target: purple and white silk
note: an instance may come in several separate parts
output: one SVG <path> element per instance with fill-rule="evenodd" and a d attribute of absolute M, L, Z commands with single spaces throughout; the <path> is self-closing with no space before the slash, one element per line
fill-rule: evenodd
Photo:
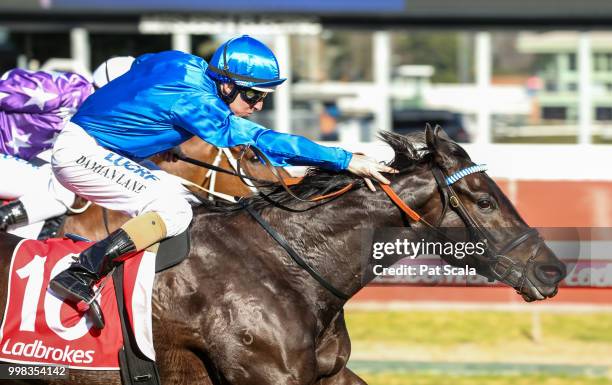
<path fill-rule="evenodd" d="M 35 72 L 21 69 L 14 69 L 4 74 L 0 80 L 0 153 L 16 156 L 22 159 L 29 160 L 41 152 L 52 147 L 56 136 L 87 97 L 93 92 L 93 88 L 89 81 L 80 75 L 72 73 L 39 71 Z"/>

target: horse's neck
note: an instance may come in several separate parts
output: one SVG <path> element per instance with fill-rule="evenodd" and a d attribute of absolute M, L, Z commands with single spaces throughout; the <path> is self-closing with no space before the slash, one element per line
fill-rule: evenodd
<path fill-rule="evenodd" d="M 302 231 L 284 232 L 292 245 L 301 245 L 296 251 L 324 276 L 329 283 L 348 295 L 352 296 L 372 280 L 364 273 L 372 263 L 371 247 L 368 243 L 374 229 L 380 229 L 388 227 L 402 227 L 406 224 L 400 211 L 380 189 L 374 194 L 365 187 L 323 206 L 322 210 L 307 211 L 301 214 L 283 213 L 273 219 L 275 228 L 289 228 L 287 224 L 294 223 L 308 226 L 307 233 L 311 239 L 303 239 Z M 417 175 L 413 177 L 405 177 L 403 181 L 397 184 L 397 192 L 404 197 L 411 197 L 409 204 L 418 210 L 431 198 L 436 183 Z M 337 303 L 338 299 L 330 293 L 324 293 L 325 297 Z M 391 263 L 397 262 L 391 259 Z"/>

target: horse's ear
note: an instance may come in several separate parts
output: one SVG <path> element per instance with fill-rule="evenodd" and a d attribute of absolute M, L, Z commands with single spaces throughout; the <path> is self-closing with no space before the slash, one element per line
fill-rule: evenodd
<path fill-rule="evenodd" d="M 432 129 L 431 124 L 426 124 L 425 134 L 427 146 L 434 156 L 435 162 L 446 170 L 452 169 L 456 162 L 454 158 L 450 154 L 449 144 L 453 142 L 450 138 L 438 124 Z"/>
<path fill-rule="evenodd" d="M 453 141 L 448 134 L 444 131 L 440 125 L 436 125 L 434 129 L 434 135 L 438 138 L 449 142 Z"/>
<path fill-rule="evenodd" d="M 429 123 L 426 123 L 425 130 L 426 145 L 430 151 L 435 152 L 437 143 L 436 142 L 437 137 L 434 131 Z"/>

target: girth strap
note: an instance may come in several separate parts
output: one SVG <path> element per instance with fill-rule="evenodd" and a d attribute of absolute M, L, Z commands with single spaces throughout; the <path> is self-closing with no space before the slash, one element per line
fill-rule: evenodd
<path fill-rule="evenodd" d="M 240 201 L 241 204 L 248 212 L 281 247 L 287 252 L 297 265 L 298 265 L 311 275 L 311 276 L 325 288 L 337 297 L 343 300 L 347 300 L 351 297 L 335 287 L 322 277 L 319 272 L 313 268 L 297 254 L 285 239 L 269 225 L 269 223 L 262 218 L 253 208 L 246 203 Z"/>
<path fill-rule="evenodd" d="M 122 332 L 124 343 L 122 348 L 119 352 L 120 369 L 120 373 L 123 385 L 160 385 L 161 382 L 157 366 L 155 361 L 151 361 L 148 357 L 144 356 L 138 347 L 135 336 L 128 317 L 126 306 L 124 302 L 124 284 L 123 279 L 124 265 L 120 264 L 115 270 L 112 276 L 113 282 L 115 286 L 115 291 Z"/>

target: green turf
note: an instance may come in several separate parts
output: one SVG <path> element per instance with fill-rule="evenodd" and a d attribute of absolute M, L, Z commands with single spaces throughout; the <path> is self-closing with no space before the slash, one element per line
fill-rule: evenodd
<path fill-rule="evenodd" d="M 355 342 L 368 342 L 402 344 L 430 344 L 439 346 L 469 343 L 481 345 L 526 341 L 531 342 L 532 317 L 530 312 L 490 312 L 472 311 L 468 312 L 450 311 L 446 312 L 436 311 L 413 311 L 409 312 L 399 311 L 381 312 L 346 311 L 347 324 L 351 338 Z M 612 343 L 612 313 L 574 314 L 541 313 L 542 336 L 544 340 L 564 341 L 578 343 L 589 342 Z"/>
<path fill-rule="evenodd" d="M 369 385 L 608 385 L 612 384 L 611 380 L 604 378 L 576 377 L 533 375 L 488 376 L 456 376 L 434 375 L 415 375 L 388 373 L 381 374 L 368 374 L 362 375 L 362 378 L 367 381 Z"/>
<path fill-rule="evenodd" d="M 346 310 L 346 319 L 353 346 L 353 354 L 348 366 L 372 385 L 575 385 L 612 385 L 612 313 L 565 314 L 559 313 L 541 313 L 539 317 L 541 333 L 540 340 L 534 341 L 532 334 L 533 319 L 532 312 L 468 311 L 364 311 Z"/>
<path fill-rule="evenodd" d="M 602 365 L 543 364 L 523 363 L 505 363 L 491 362 L 487 363 L 479 362 L 434 362 L 412 361 L 374 360 L 351 360 L 349 366 L 353 371 L 364 374 L 371 373 L 419 374 L 432 375 L 463 376 L 485 376 L 489 375 L 508 376 L 521 374 L 526 375 L 543 375 L 551 377 L 560 376 L 583 377 L 608 377 L 610 367 Z"/>

